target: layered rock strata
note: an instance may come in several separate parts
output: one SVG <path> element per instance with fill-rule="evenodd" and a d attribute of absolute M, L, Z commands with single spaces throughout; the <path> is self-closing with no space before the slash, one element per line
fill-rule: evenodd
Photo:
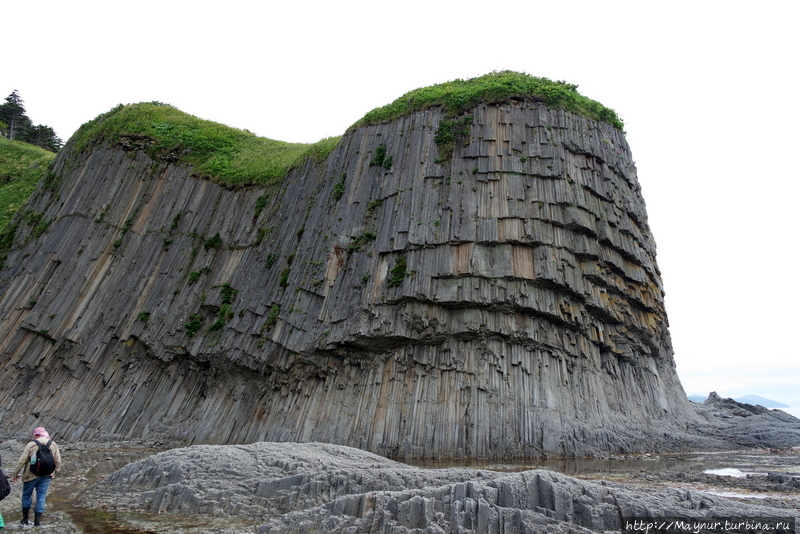
<path fill-rule="evenodd" d="M 319 441 L 348 445 L 395 457 L 570 456 L 686 447 L 682 432 L 695 419 L 675 372 L 654 244 L 625 134 L 607 125 L 532 102 L 476 107 L 451 149 L 436 144 L 437 132 L 446 118 L 439 108 L 349 131 L 322 164 L 309 160 L 278 185 L 229 189 L 192 176 L 192 167 L 150 159 L 135 142 L 96 144 L 78 153 L 68 145 L 27 207 L 37 225 L 21 222 L 2 274 L 0 321 L 0 415 L 6 428 L 26 430 L 41 419 L 65 438 L 161 437 L 195 443 L 244 443 L 256 441 Z"/>

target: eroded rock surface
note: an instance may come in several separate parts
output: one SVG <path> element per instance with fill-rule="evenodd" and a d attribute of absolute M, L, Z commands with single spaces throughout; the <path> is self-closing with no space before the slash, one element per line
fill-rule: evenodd
<path fill-rule="evenodd" d="M 791 510 L 742 503 L 693 490 L 635 487 L 617 483 L 586 481 L 543 470 L 508 473 L 471 469 L 422 470 L 348 447 L 315 443 L 259 443 L 240 446 L 196 446 L 164 452 L 124 467 L 86 494 L 85 503 L 113 502 L 115 509 L 180 515 L 199 514 L 217 518 L 229 515 L 264 521 L 256 530 L 261 534 L 335 532 L 364 533 L 394 532 L 415 533 L 473 532 L 477 533 L 578 532 L 620 531 L 624 521 L 633 517 L 654 518 L 776 517 L 793 516 Z"/>
<path fill-rule="evenodd" d="M 769 409 L 763 406 L 738 402 L 730 398 L 721 398 L 716 392 L 712 392 L 703 404 L 694 404 L 696 411 L 705 422 L 695 428 L 697 432 L 709 436 L 713 435 L 727 442 L 733 447 L 761 447 L 788 448 L 800 445 L 800 419 L 778 409 Z"/>
<path fill-rule="evenodd" d="M 477 108 L 451 154 L 442 152 L 434 140 L 444 114 L 437 108 L 348 132 L 324 163 L 306 162 L 279 185 L 229 189 L 192 177 L 192 168 L 151 159 L 134 144 L 96 144 L 78 153 L 68 145 L 26 209 L 0 277 L 1 416 L 7 430 L 29 430 L 40 418 L 67 439 L 128 438 L 175 439 L 190 443 L 247 443 L 255 441 L 318 441 L 348 445 L 395 457 L 468 457 L 573 456 L 697 447 L 687 430 L 702 422 L 691 409 L 676 375 L 653 242 L 631 155 L 623 133 L 605 124 L 531 102 Z M 374 162 L 379 146 L 386 148 L 382 164 Z"/>

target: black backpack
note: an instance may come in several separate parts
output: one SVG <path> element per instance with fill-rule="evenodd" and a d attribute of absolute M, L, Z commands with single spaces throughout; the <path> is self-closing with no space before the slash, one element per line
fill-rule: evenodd
<path fill-rule="evenodd" d="M 55 461 L 50 446 L 53 440 L 49 440 L 44 446 L 39 440 L 34 440 L 38 447 L 35 456 L 31 460 L 30 471 L 37 476 L 44 476 L 51 475 L 55 470 Z"/>
<path fill-rule="evenodd" d="M 2 470 L 2 461 L 0 458 L 0 500 L 2 500 L 10 494 L 11 490 L 10 484 L 6 476 Z"/>

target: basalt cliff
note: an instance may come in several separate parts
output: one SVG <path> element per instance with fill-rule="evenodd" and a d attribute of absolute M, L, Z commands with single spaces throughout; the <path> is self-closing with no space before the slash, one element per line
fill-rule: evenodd
<path fill-rule="evenodd" d="M 308 158 L 273 185 L 224 186 L 199 176 L 180 154 L 152 156 L 146 139 L 132 135 L 64 147 L 14 227 L 0 280 L 0 416 L 7 431 L 44 423 L 65 439 L 157 437 L 192 443 L 232 444 L 260 441 L 317 441 L 351 446 L 394 457 L 474 457 L 569 456 L 682 448 L 687 426 L 697 421 L 676 375 L 653 239 L 625 133 L 611 125 L 530 98 L 480 103 L 454 120 L 442 106 L 413 111 L 387 121 L 352 127 L 324 158 Z"/>

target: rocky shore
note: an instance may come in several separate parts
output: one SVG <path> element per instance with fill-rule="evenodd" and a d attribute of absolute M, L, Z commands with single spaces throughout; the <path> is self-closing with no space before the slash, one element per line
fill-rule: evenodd
<path fill-rule="evenodd" d="M 488 464 L 480 467 L 429 469 L 405 464 L 350 447 L 318 443 L 284 443 L 262 442 L 243 445 L 182 447 L 175 443 L 138 441 L 61 444 L 65 469 L 53 483 L 44 520 L 48 532 L 59 534 L 86 532 L 160 533 L 251 532 L 261 534 L 301 533 L 436 533 L 619 532 L 629 518 L 792 518 L 800 516 L 800 421 L 780 411 L 737 405 L 713 398 L 696 409 L 710 423 L 705 434 L 722 439 L 721 431 L 730 433 L 727 450 L 661 455 L 635 455 L 596 459 L 599 470 L 586 463 L 576 477 L 536 467 L 535 463 Z M 0 505 L 8 529 L 18 528 L 20 483 Z M 0 447 L 6 471 L 11 471 L 25 440 L 5 439 Z"/>

